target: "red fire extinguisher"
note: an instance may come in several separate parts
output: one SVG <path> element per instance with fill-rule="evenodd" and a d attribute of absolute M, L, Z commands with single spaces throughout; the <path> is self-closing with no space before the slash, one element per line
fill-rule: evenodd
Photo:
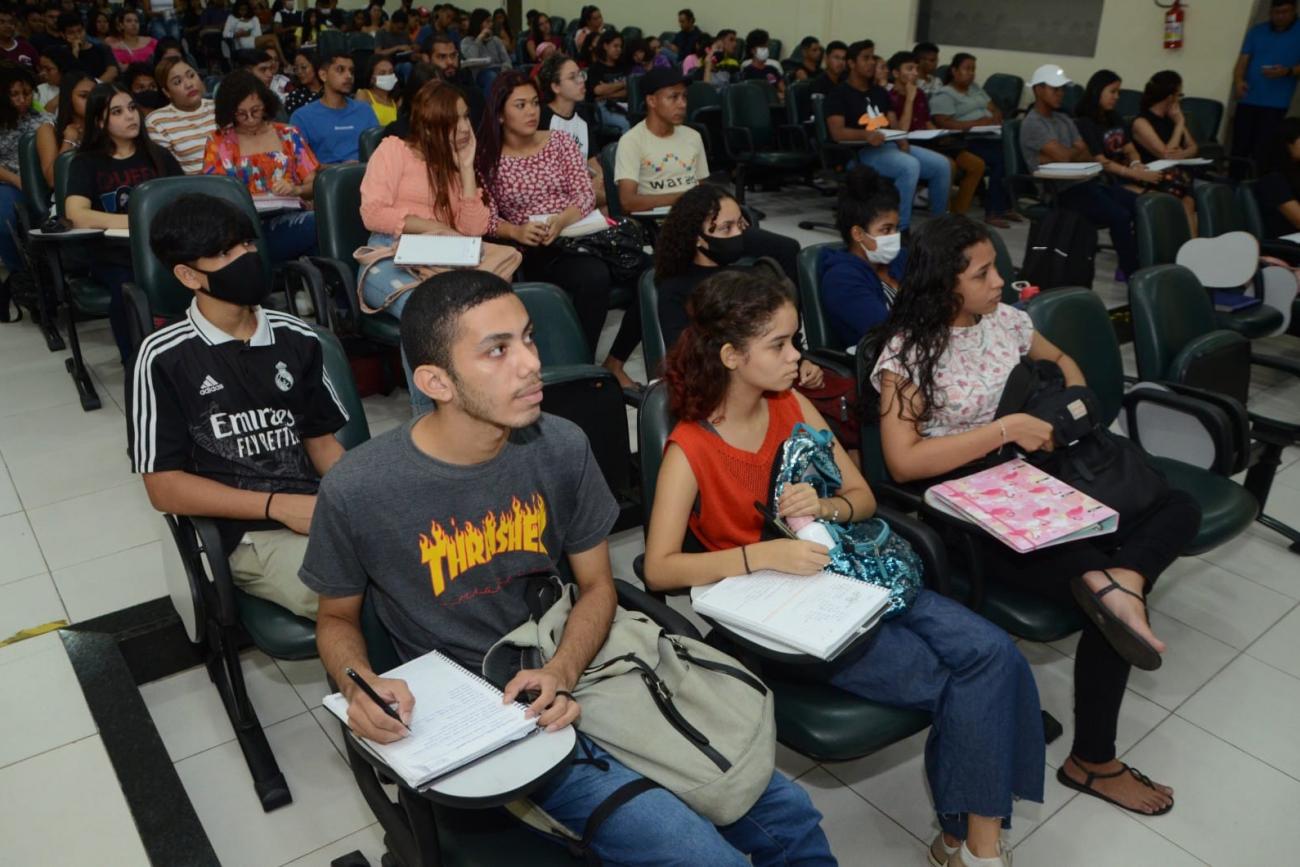
<path fill-rule="evenodd" d="M 1164 18 L 1164 38 L 1163 42 L 1164 48 L 1169 50 L 1180 49 L 1183 45 L 1185 12 L 1180 0 L 1174 0 L 1171 6 L 1163 7 L 1167 9 Z"/>

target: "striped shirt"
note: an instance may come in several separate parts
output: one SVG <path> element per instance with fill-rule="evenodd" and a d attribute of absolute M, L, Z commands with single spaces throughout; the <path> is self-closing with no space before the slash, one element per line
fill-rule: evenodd
<path fill-rule="evenodd" d="M 144 124 L 151 139 L 172 153 L 186 174 L 198 174 L 202 171 L 204 153 L 209 138 L 216 129 L 213 100 L 203 99 L 199 108 L 188 112 L 169 105 L 149 113 Z"/>

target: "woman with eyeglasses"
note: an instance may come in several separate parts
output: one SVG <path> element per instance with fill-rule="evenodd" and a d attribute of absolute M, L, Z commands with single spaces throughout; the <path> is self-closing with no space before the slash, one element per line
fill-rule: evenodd
<path fill-rule="evenodd" d="M 243 183 L 254 197 L 271 195 L 308 201 L 312 199 L 314 179 L 319 163 L 306 140 L 296 127 L 273 121 L 280 109 L 280 101 L 263 82 L 248 70 L 237 70 L 225 78 L 215 100 L 216 130 L 209 141 L 203 158 L 203 174 L 225 174 Z M 317 246 L 314 213 L 305 207 L 262 215 L 263 229 L 273 262 L 288 261 L 316 253 Z"/>
<path fill-rule="evenodd" d="M 588 172 L 597 207 L 603 210 L 606 205 L 604 174 L 598 157 L 592 154 L 588 122 L 578 113 L 577 106 L 585 97 L 585 73 L 572 58 L 554 51 L 541 64 L 537 77 L 544 105 L 539 128 L 567 132 L 578 141 L 582 153 L 587 159 Z"/>
<path fill-rule="evenodd" d="M 134 186 L 157 177 L 182 175 L 181 167 L 172 155 L 149 139 L 132 94 L 120 83 L 101 83 L 91 90 L 85 105 L 85 133 L 69 168 L 64 214 L 74 228 L 128 229 L 128 206 Z M 101 241 L 92 258 L 91 275 L 110 290 L 109 320 L 124 365 L 129 357 L 130 347 L 122 286 L 134 279 L 129 248 L 124 244 L 112 241 Z"/>

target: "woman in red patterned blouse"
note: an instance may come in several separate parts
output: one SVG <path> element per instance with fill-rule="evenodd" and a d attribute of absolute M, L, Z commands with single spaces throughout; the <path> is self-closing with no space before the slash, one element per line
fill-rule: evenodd
<path fill-rule="evenodd" d="M 598 256 L 555 243 L 563 231 L 596 211 L 595 197 L 584 154 L 575 139 L 563 131 L 538 130 L 541 108 L 540 92 L 535 80 L 520 72 L 508 71 L 494 81 L 479 133 L 476 167 L 482 184 L 490 193 L 494 214 L 489 233 L 517 244 L 523 249 L 523 268 L 528 278 L 554 283 L 571 295 L 585 336 L 594 353 L 608 310 L 612 278 L 608 265 Z M 625 361 L 641 339 L 638 304 L 630 305 L 604 364 L 625 388 L 635 385 L 623 370 Z M 604 228 L 591 220 L 595 232 Z"/>

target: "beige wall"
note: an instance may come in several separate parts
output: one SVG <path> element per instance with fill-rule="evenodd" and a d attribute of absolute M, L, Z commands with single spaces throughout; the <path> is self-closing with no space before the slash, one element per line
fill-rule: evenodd
<path fill-rule="evenodd" d="M 1051 57 L 1027 51 L 1001 51 L 944 44 L 942 59 L 962 49 L 978 55 L 980 80 L 996 71 L 1027 77 L 1039 64 L 1059 61 L 1071 77 L 1083 84 L 1096 69 L 1111 68 L 1124 77 L 1126 87 L 1140 89 L 1153 72 L 1172 67 L 1183 75 L 1185 93 L 1227 101 L 1231 88 L 1232 69 L 1252 13 L 1252 4 L 1238 0 L 1199 0 L 1186 8 L 1185 47 L 1174 52 L 1162 49 L 1163 12 L 1146 0 L 1105 0 L 1095 57 Z M 702 29 L 711 32 L 730 26 L 742 34 L 751 27 L 762 26 L 782 40 L 787 54 L 804 35 L 815 34 L 824 40 L 869 37 L 876 42 L 878 52 L 887 53 L 914 45 L 917 0 L 699 0 L 597 0 L 607 21 L 620 27 L 634 24 L 652 33 L 676 29 L 676 11 L 682 6 L 692 6 Z M 534 7 L 572 18 L 582 4 L 556 0 L 537 0 Z"/>

